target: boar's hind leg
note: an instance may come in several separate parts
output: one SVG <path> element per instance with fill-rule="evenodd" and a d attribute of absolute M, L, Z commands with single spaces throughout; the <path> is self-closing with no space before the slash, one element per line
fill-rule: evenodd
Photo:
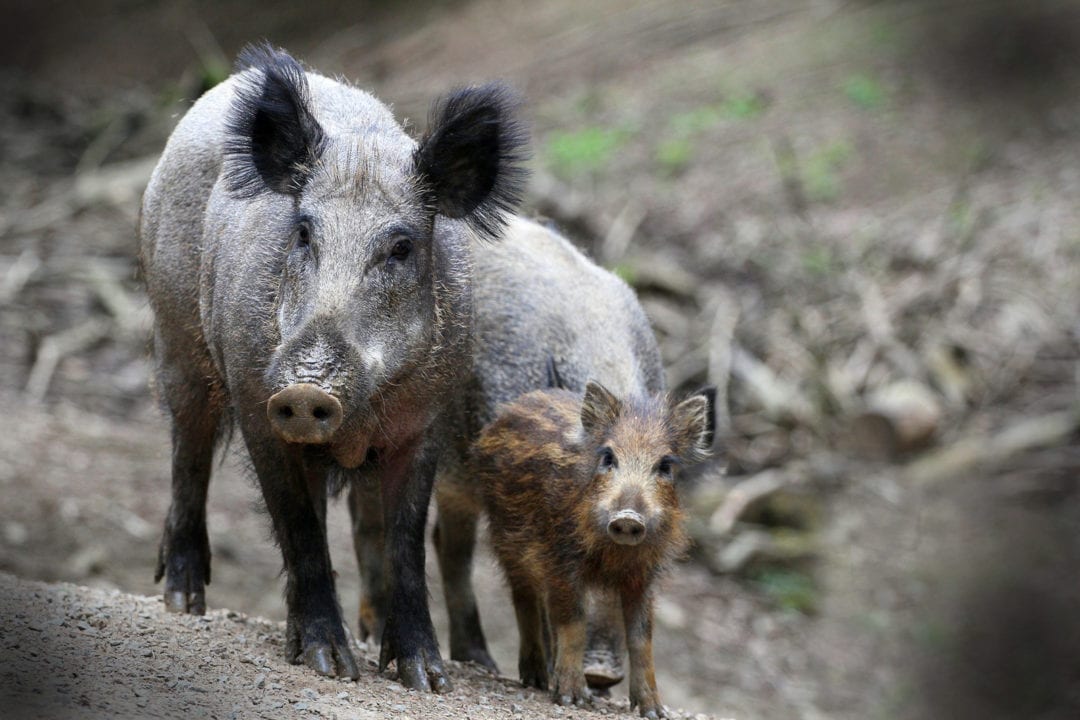
<path fill-rule="evenodd" d="M 497 667 L 487 648 L 471 580 L 473 557 L 476 541 L 478 516 L 480 509 L 475 500 L 458 490 L 451 477 L 440 478 L 436 491 L 438 518 L 434 534 L 434 543 L 438 558 L 450 623 L 450 644 L 451 660 L 471 661 L 497 671 Z"/>
<path fill-rule="evenodd" d="M 358 623 L 361 640 L 366 641 L 372 637 L 377 643 L 382 637 L 388 602 L 387 591 L 388 586 L 385 571 L 384 532 L 383 513 L 379 486 L 365 477 L 356 479 L 350 483 L 348 501 L 353 533 L 353 542 L 361 578 L 361 593 Z"/>
<path fill-rule="evenodd" d="M 287 579 L 286 584 L 287 623 L 286 630 L 286 659 L 295 664 L 303 663 L 322 675 L 359 678 L 358 666 L 352 653 L 335 590 L 324 522 L 326 476 L 323 468 L 306 468 L 299 458 L 285 452 L 277 440 L 261 438 L 245 429 L 245 437 L 273 526 L 275 537 L 282 551 Z"/>
<path fill-rule="evenodd" d="M 520 645 L 519 656 L 519 673 L 522 684 L 527 687 L 534 687 L 544 690 L 548 690 L 548 657 L 550 653 L 550 644 L 544 636 L 546 631 L 540 599 L 527 583 L 511 577 L 512 596 L 519 632 Z"/>
<path fill-rule="evenodd" d="M 383 671 L 392 660 L 396 662 L 399 682 L 409 688 L 442 693 L 452 690 L 437 644 L 428 606 L 425 567 L 424 533 L 438 454 L 430 447 L 423 448 L 415 441 L 399 447 L 392 454 L 380 459 L 380 476 L 384 510 L 388 532 L 386 538 L 392 581 L 389 608 L 381 644 L 379 668 Z"/>
<path fill-rule="evenodd" d="M 183 377 L 174 370 L 189 363 L 185 360 L 173 364 L 160 363 L 159 380 L 162 394 L 169 408 L 172 419 L 172 466 L 171 503 L 160 545 L 155 575 L 155 583 L 165 578 L 164 598 L 166 609 L 172 612 L 205 614 L 205 585 L 210 583 L 210 568 L 211 556 L 206 525 L 206 502 L 214 451 L 222 413 L 220 404 L 214 402 L 218 395 L 203 377 Z M 163 352 L 163 344 L 159 336 L 156 342 L 156 351 Z"/>

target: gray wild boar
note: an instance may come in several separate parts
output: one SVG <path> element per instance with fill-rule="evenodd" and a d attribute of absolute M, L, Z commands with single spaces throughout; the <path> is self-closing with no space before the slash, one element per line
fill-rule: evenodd
<path fill-rule="evenodd" d="M 592 377 L 622 397 L 655 395 L 664 392 L 665 384 L 659 351 L 648 321 L 633 291 L 623 281 L 593 263 L 561 236 L 534 223 L 514 217 L 501 242 L 474 248 L 473 291 L 475 310 L 474 360 L 472 370 L 453 409 L 458 435 L 449 437 L 438 468 L 436 546 L 450 619 L 450 657 L 494 667 L 482 630 L 470 576 L 478 518 L 484 504 L 481 489 L 464 466 L 465 452 L 484 426 L 494 420 L 497 408 L 523 394 L 552 385 L 546 370 L 550 357 L 559 373 L 559 385 L 581 394 Z M 381 592 L 380 535 L 377 493 L 355 484 L 350 499 L 354 514 L 354 538 L 364 580 L 360 616 L 361 634 L 378 634 L 380 619 L 385 612 L 386 598 Z M 591 615 L 590 657 L 599 660 L 590 666 L 589 679 L 598 688 L 621 678 L 621 609 L 615 604 L 615 618 L 606 618 L 602 611 Z"/>
<path fill-rule="evenodd" d="M 434 105 L 426 135 L 418 142 L 408 136 L 383 104 L 360 90 L 305 70 L 286 53 L 264 46 L 242 52 L 237 73 L 198 100 L 173 131 L 145 194 L 139 228 L 141 265 L 155 317 L 153 342 L 160 394 L 173 422 L 172 500 L 160 548 L 157 578 L 165 578 L 165 602 L 170 611 L 203 613 L 211 564 L 204 509 L 215 444 L 234 423 L 248 452 L 284 559 L 287 603 L 286 656 L 326 675 L 358 677 L 335 590 L 325 532 L 327 486 L 377 482 L 387 553 L 381 667 L 395 659 L 400 679 L 408 687 L 441 691 L 450 688 L 429 616 L 424 565 L 423 529 L 440 452 L 455 431 L 448 402 L 467 381 L 471 364 L 471 256 L 477 236 L 496 241 L 520 196 L 525 139 L 512 95 L 498 84 L 459 90 Z"/>

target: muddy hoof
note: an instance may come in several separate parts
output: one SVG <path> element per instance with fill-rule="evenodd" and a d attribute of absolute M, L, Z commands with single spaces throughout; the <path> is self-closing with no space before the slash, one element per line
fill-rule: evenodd
<path fill-rule="evenodd" d="M 291 617 L 287 622 L 285 659 L 293 664 L 304 664 L 319 674 L 324 676 L 357 679 L 360 675 L 359 667 L 351 650 L 352 640 L 351 636 L 339 619 L 335 618 L 327 622 L 303 622 Z"/>
<path fill-rule="evenodd" d="M 397 667 L 397 680 L 407 688 L 441 694 L 451 692 L 453 687 L 442 661 L 437 645 L 432 638 L 422 638 L 418 644 L 415 637 L 411 638 L 412 643 L 408 643 L 398 635 L 393 618 L 386 621 L 380 650 L 379 671 L 384 671 L 391 662 L 395 662 Z"/>

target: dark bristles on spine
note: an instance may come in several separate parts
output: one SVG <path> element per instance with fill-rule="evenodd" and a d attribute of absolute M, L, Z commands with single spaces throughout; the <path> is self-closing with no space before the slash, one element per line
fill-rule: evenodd
<path fill-rule="evenodd" d="M 527 126 L 516 116 L 522 100 L 514 91 L 499 82 L 457 90 L 434 105 L 430 114 L 428 129 L 416 152 L 416 164 L 436 210 L 449 217 L 462 218 L 484 239 L 497 239 L 507 223 L 507 215 L 515 212 L 523 196 L 528 173 L 523 164 L 529 159 Z"/>
<path fill-rule="evenodd" d="M 244 47 L 236 61 L 237 72 L 249 71 L 238 80 L 235 97 L 226 120 L 226 181 L 228 190 L 239 197 L 252 197 L 268 190 L 295 194 L 303 187 L 311 168 L 319 158 L 326 141 L 323 130 L 312 113 L 309 86 L 302 66 L 288 54 L 265 43 Z"/>

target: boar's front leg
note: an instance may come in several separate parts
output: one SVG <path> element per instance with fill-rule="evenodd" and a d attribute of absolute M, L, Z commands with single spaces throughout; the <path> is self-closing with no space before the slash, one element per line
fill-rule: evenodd
<path fill-rule="evenodd" d="M 275 537 L 282 551 L 287 579 L 286 584 L 287 621 L 286 632 L 286 659 L 295 664 L 304 663 L 321 675 L 359 678 L 358 666 L 352 653 L 336 594 L 324 524 L 326 472 L 316 467 L 306 468 L 299 453 L 288 452 L 277 439 L 259 437 L 245 430 L 245 438 L 273 525 Z"/>
<path fill-rule="evenodd" d="M 418 439 L 401 445 L 380 458 L 380 478 L 387 533 L 386 538 L 391 576 L 390 602 L 381 645 L 379 668 L 383 671 L 391 660 L 396 661 L 399 681 L 408 688 L 442 693 L 452 690 L 438 647 L 428 605 L 425 566 L 424 532 L 438 456 L 436 449 Z"/>
<path fill-rule="evenodd" d="M 632 707 L 636 706 L 643 717 L 654 720 L 669 717 L 660 701 L 655 676 L 652 649 L 653 612 L 651 596 L 647 593 L 639 594 L 630 593 L 623 596 L 623 612 L 625 620 L 630 669 L 629 696 Z"/>
<path fill-rule="evenodd" d="M 585 681 L 583 665 L 587 628 L 583 593 L 563 578 L 551 578 L 547 594 L 547 610 L 554 634 L 555 656 L 553 675 L 550 683 L 553 700 L 560 705 L 583 705 L 593 699 Z"/>

